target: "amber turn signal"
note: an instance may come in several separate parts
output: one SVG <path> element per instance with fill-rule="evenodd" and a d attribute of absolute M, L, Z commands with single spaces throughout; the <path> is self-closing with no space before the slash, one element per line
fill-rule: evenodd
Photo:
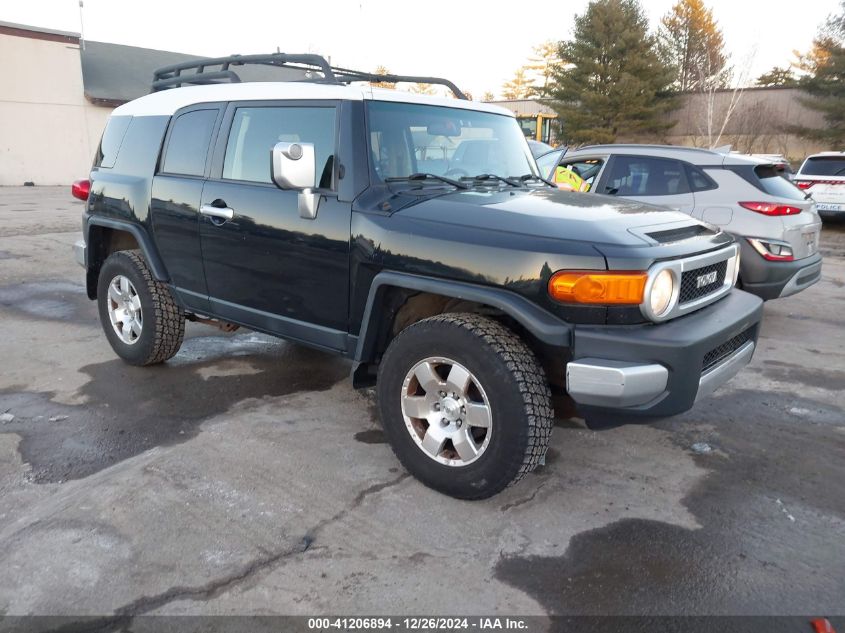
<path fill-rule="evenodd" d="M 647 273 L 638 271 L 630 272 L 597 272 L 575 271 L 557 271 L 550 279 L 548 286 L 549 295 L 559 302 L 604 305 L 639 305 L 643 300 L 645 287 L 648 277 Z"/>

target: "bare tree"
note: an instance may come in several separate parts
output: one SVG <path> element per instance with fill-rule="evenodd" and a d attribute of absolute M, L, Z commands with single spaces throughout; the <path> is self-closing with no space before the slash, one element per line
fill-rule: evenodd
<path fill-rule="evenodd" d="M 705 95 L 703 111 L 698 119 L 697 128 L 703 144 L 712 149 L 719 146 L 729 123 L 740 102 L 749 79 L 750 70 L 757 50 L 753 50 L 739 66 L 738 71 L 734 77 L 734 67 L 726 67 L 715 73 L 707 60 L 703 63 L 700 72 L 700 87 L 697 91 Z M 727 92 L 722 88 L 726 83 L 730 86 Z"/>

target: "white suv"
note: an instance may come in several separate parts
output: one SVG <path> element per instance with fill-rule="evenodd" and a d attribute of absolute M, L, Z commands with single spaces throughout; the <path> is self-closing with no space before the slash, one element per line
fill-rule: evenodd
<path fill-rule="evenodd" d="M 822 259 L 818 251 L 821 223 L 813 199 L 782 176 L 783 170 L 770 160 L 743 155 L 676 146 L 619 144 L 583 147 L 573 151 L 555 151 L 537 159 L 541 174 L 565 189 L 621 197 L 654 204 L 683 212 L 735 235 L 741 246 L 740 282 L 743 289 L 767 300 L 792 295 L 816 283 L 821 277 Z"/>
<path fill-rule="evenodd" d="M 804 162 L 794 178 L 794 182 L 798 187 L 811 195 L 816 202 L 817 210 L 822 217 L 845 217 L 845 152 L 823 152 L 808 157 Z"/>

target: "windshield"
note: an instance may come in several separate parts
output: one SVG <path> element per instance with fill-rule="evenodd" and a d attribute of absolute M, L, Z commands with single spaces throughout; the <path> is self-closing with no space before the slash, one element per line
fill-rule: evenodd
<path fill-rule="evenodd" d="M 372 165 L 379 180 L 405 179 L 414 174 L 431 174 L 457 180 L 482 175 L 516 178 L 528 175 L 537 176 L 536 167 L 524 137 L 515 119 L 509 116 L 456 108 L 403 103 L 372 101 L 367 104 L 368 127 Z"/>

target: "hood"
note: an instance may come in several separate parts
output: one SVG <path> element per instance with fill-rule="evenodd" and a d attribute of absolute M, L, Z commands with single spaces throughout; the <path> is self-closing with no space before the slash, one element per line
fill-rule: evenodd
<path fill-rule="evenodd" d="M 658 241 L 647 236 L 651 228 L 655 232 L 687 226 L 704 226 L 685 214 L 656 206 L 609 196 L 544 189 L 502 189 L 489 191 L 477 190 L 457 191 L 435 197 L 406 192 L 398 194 L 385 203 L 402 216 L 445 225 L 480 228 L 530 236 L 603 244 L 635 246 L 653 245 Z"/>

